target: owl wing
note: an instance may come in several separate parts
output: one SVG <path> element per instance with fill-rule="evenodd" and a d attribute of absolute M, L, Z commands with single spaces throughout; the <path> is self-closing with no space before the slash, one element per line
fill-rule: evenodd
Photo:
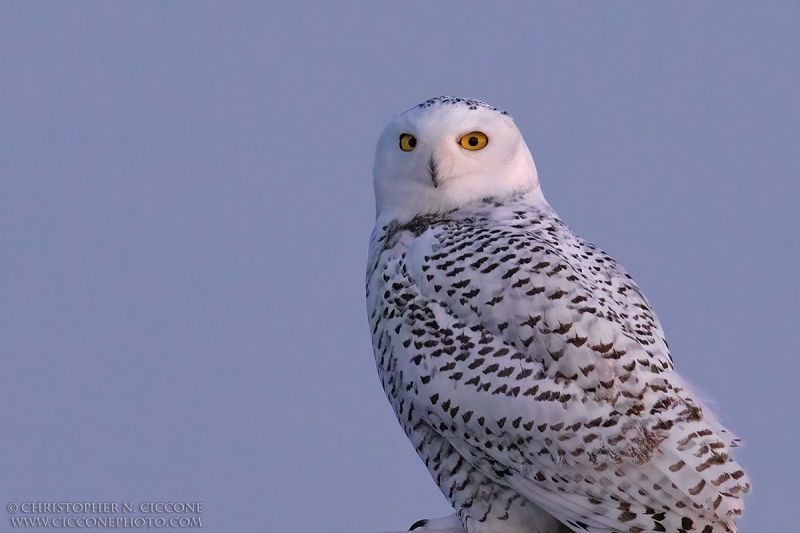
<path fill-rule="evenodd" d="M 729 455 L 733 437 L 701 406 L 674 371 L 658 320 L 636 285 L 612 259 L 576 237 L 558 221 L 522 220 L 512 224 L 468 221 L 435 225 L 413 238 L 407 234 L 399 246 L 408 248 L 397 258 L 391 292 L 399 318 L 384 330 L 406 392 L 426 407 L 425 421 L 485 475 L 513 488 L 575 529 L 640 531 L 695 530 L 704 532 L 735 530 L 734 519 L 742 510 L 740 495 L 750 488 L 744 473 Z"/>

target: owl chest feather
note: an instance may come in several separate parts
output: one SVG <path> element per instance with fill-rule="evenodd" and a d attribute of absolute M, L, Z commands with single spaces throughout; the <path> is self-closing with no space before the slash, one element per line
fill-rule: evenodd
<path fill-rule="evenodd" d="M 671 451 L 687 439 L 708 455 L 704 461 L 724 465 L 730 457 L 711 450 L 726 446 L 723 429 L 714 420 L 704 420 L 701 407 L 690 397 L 675 372 L 657 319 L 634 282 L 611 258 L 573 235 L 553 214 L 517 205 L 495 205 L 379 228 L 373 238 L 367 281 L 369 314 L 378 374 L 400 423 L 446 495 L 453 501 L 470 497 L 450 490 L 463 468 L 471 479 L 484 478 L 498 484 L 498 490 L 514 490 L 543 499 L 568 487 L 593 500 L 601 501 L 583 481 L 612 468 L 622 477 L 629 469 L 650 470 L 660 480 L 668 466 L 679 469 L 687 462 Z M 674 493 L 653 482 L 663 499 L 685 498 L 681 505 L 704 505 L 719 492 L 696 473 L 673 476 Z M 445 448 L 453 454 L 458 467 L 442 463 Z M 698 456 L 696 468 L 708 469 Z M 638 490 L 629 483 L 619 491 Z M 546 509 L 558 516 L 559 506 Z"/>

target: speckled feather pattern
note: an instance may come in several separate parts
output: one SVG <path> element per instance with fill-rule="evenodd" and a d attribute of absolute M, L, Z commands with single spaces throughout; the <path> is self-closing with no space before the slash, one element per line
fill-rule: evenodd
<path fill-rule="evenodd" d="M 496 111 L 502 115 L 507 115 L 507 112 L 498 110 L 498 109 L 482 101 L 478 100 L 453 96 L 441 96 L 426 100 L 414 107 L 422 109 L 438 106 L 460 106 L 470 110 L 475 110 L 480 107 L 495 111 Z"/>
<path fill-rule="evenodd" d="M 444 214 L 418 216 L 406 224 L 395 221 L 379 225 L 372 234 L 367 276 L 368 312 L 378 372 L 387 396 L 401 424 L 434 479 L 469 531 L 497 531 L 497 524 L 509 522 L 509 531 L 520 531 L 534 506 L 542 509 L 576 532 L 733 532 L 750 482 L 730 453 L 735 441 L 676 374 L 660 323 L 638 286 L 612 258 L 572 233 L 547 205 L 533 205 L 522 194 L 474 202 Z M 558 523 L 539 527 L 541 531 L 563 531 Z"/>

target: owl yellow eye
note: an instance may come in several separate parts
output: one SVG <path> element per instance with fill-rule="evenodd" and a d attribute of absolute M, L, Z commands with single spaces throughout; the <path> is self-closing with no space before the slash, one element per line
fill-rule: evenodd
<path fill-rule="evenodd" d="M 416 147 L 417 142 L 416 138 L 412 135 L 408 134 L 402 134 L 400 137 L 399 145 L 401 149 L 406 152 L 412 151 Z"/>
<path fill-rule="evenodd" d="M 485 147 L 488 143 L 488 137 L 482 132 L 475 131 L 462 136 L 458 143 L 465 149 L 473 151 L 479 150 Z"/>

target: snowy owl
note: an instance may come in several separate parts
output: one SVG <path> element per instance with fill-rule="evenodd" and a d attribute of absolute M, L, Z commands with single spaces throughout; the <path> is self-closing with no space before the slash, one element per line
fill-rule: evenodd
<path fill-rule="evenodd" d="M 482 102 L 449 96 L 431 99 L 395 117 L 379 138 L 374 169 L 377 221 L 370 243 L 366 283 L 369 322 L 378 372 L 387 397 L 408 437 L 456 514 L 418 523 L 412 529 L 489 533 L 734 532 L 750 482 L 730 453 L 736 441 L 676 373 L 660 323 L 643 294 L 623 268 L 603 252 L 570 231 L 544 199 L 530 152 L 510 116 Z"/>

